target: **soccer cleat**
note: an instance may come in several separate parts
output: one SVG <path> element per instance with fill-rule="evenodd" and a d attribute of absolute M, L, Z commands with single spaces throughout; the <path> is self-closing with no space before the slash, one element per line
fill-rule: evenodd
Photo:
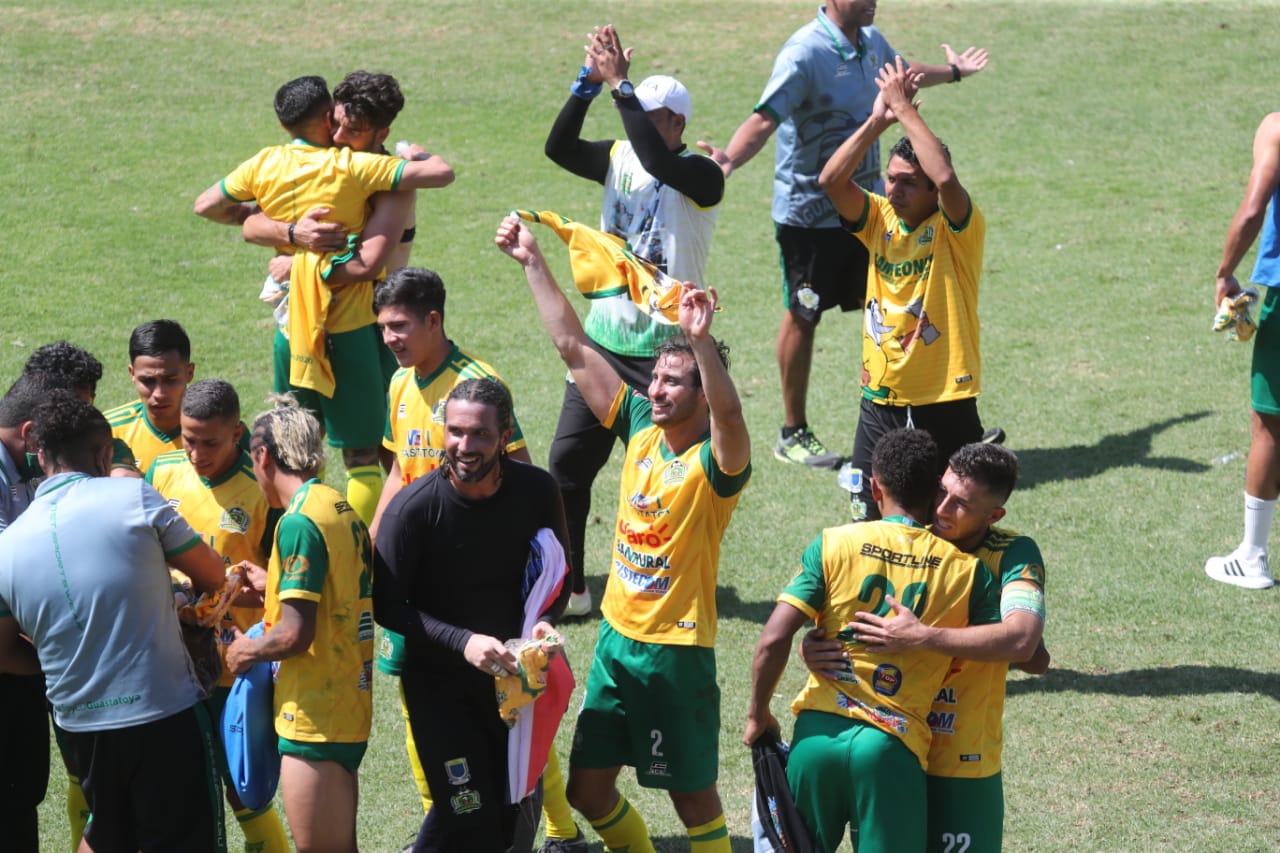
<path fill-rule="evenodd" d="M 1233 553 L 1224 557 L 1210 557 L 1203 568 L 1208 576 L 1217 581 L 1249 589 L 1264 589 L 1272 587 L 1275 583 L 1269 570 L 1268 560 L 1265 554 L 1255 558 L 1242 558 Z"/>
<path fill-rule="evenodd" d="M 812 468 L 829 469 L 838 468 L 844 459 L 841 455 L 829 452 L 821 442 L 808 428 L 806 427 L 797 430 L 788 437 L 784 438 L 780 435 L 774 449 L 774 457 L 781 461 L 802 464 Z"/>
<path fill-rule="evenodd" d="M 584 834 L 579 830 L 574 838 L 566 839 L 546 837 L 543 845 L 539 848 L 538 853 L 587 853 L 588 848 Z"/>
<path fill-rule="evenodd" d="M 589 590 L 585 590 L 580 593 L 572 593 L 563 613 L 563 617 L 581 617 L 589 615 L 592 609 L 592 600 Z"/>
<path fill-rule="evenodd" d="M 1006 439 L 1005 431 L 999 427 L 993 427 L 984 431 L 981 437 L 980 442 L 987 444 L 992 444 L 1003 445 Z"/>
<path fill-rule="evenodd" d="M 1246 288 L 1233 297 L 1224 297 L 1220 303 L 1211 328 L 1214 332 L 1230 330 L 1229 339 L 1235 341 L 1248 341 L 1257 329 L 1250 312 L 1258 300 L 1259 294 L 1255 288 Z"/>

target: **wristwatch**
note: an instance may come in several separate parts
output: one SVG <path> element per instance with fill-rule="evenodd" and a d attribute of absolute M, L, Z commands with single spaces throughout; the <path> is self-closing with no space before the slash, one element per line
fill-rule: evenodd
<path fill-rule="evenodd" d="M 619 82 L 617 87 L 612 90 L 612 97 L 617 100 L 633 98 L 635 95 L 635 88 L 629 79 L 624 79 Z"/>

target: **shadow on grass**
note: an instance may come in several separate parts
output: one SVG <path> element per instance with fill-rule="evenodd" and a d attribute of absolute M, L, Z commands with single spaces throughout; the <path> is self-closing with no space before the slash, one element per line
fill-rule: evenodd
<path fill-rule="evenodd" d="M 1065 669 L 1052 669 L 1040 678 L 1012 680 L 1007 685 L 1008 695 L 1072 692 L 1132 696 L 1164 697 L 1221 693 L 1254 693 L 1280 702 L 1280 674 L 1258 672 L 1232 667 L 1219 667 L 1199 665 L 1177 665 L 1168 667 L 1148 668 L 1115 672 L 1091 673 Z"/>
<path fill-rule="evenodd" d="M 740 598 L 736 587 L 717 585 L 716 602 L 718 617 L 740 619 L 763 626 L 773 612 L 776 604 L 776 599 L 761 601 L 745 601 Z"/>
<path fill-rule="evenodd" d="M 1094 444 L 1051 448 L 1014 449 L 1020 462 L 1019 490 L 1031 489 L 1042 483 L 1087 479 L 1114 468 L 1135 466 L 1187 473 L 1202 473 L 1211 469 L 1209 464 L 1183 458 L 1150 456 L 1152 439 L 1158 434 L 1175 426 L 1196 421 L 1210 415 L 1210 411 L 1201 411 L 1163 420 L 1129 432 L 1107 435 Z"/>

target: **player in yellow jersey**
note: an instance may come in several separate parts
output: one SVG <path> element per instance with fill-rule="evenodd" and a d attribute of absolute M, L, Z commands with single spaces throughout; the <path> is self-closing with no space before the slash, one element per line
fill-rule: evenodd
<path fill-rule="evenodd" d="M 288 360 L 277 359 L 274 383 L 277 392 L 296 390 L 298 398 L 324 422 L 330 444 L 341 449 L 350 479 L 348 496 L 363 518 L 371 520 L 381 485 L 377 464 L 377 448 L 384 429 L 382 368 L 372 307 L 372 277 L 344 285 L 331 278 L 334 269 L 358 255 L 362 248 L 354 240 L 348 252 L 340 255 L 298 250 L 292 263 L 288 326 Z M 381 191 L 445 186 L 453 181 L 453 171 L 438 157 L 409 161 L 331 146 L 333 138 L 333 102 L 322 77 L 302 77 L 287 83 L 276 92 L 275 108 L 282 127 L 294 137 L 292 143 L 264 149 L 196 199 L 196 214 L 224 224 L 240 225 L 259 209 L 273 219 L 295 223 L 317 207 L 327 208 L 329 218 L 351 235 L 359 234 L 368 218 L 368 198 Z M 297 229 L 291 224 L 287 237 L 293 245 Z"/>
<path fill-rule="evenodd" d="M 860 643 L 847 625 L 859 611 L 889 612 L 890 599 L 898 598 L 925 624 L 955 627 L 999 621 L 999 586 L 985 564 L 929 532 L 922 523 L 929 519 L 936 490 L 936 445 L 924 430 L 894 430 L 882 439 L 873 457 L 872 489 L 885 520 L 827 529 L 805 550 L 800 572 L 783 591 L 756 648 L 744 742 L 751 744 L 766 730 L 779 727 L 768 707 L 790 652 L 793 634 L 811 620 L 842 641 L 848 657 L 841 669 L 824 676 L 812 675 L 791 708 L 797 715 L 787 774 L 795 802 L 819 850 L 834 851 L 849 824 L 855 849 L 863 851 L 925 850 L 925 763 L 931 739 L 929 709 L 950 669 L 950 657 L 929 651 L 888 654 Z"/>
<path fill-rule="evenodd" d="M 181 404 L 182 450 L 159 455 L 145 477 L 229 566 L 243 561 L 265 566 L 279 512 L 269 507 L 253 475 L 252 461 L 238 443 L 244 431 L 238 395 L 230 384 L 220 379 L 203 379 L 188 385 Z M 228 800 L 245 835 L 245 850 L 266 853 L 287 853 L 289 847 L 279 815 L 271 805 L 256 811 L 245 808 L 227 785 Z M 235 629 L 246 631 L 263 617 L 262 607 L 232 606 L 224 616 L 218 634 L 222 650 L 234 639 Z M 210 703 L 211 718 L 218 720 L 235 675 L 225 668 Z M 224 781 L 228 778 L 224 750 L 217 751 Z"/>
<path fill-rule="evenodd" d="M 470 378 L 500 378 L 491 366 L 460 349 L 447 337 L 444 328 L 446 290 L 437 273 L 422 268 L 403 268 L 394 272 L 376 288 L 374 307 L 385 345 L 400 367 L 392 377 L 387 406 L 387 426 L 382 445 L 394 458 L 369 531 L 375 540 L 383 512 L 391 500 L 403 487 L 441 466 L 444 456 L 444 401 L 453 387 Z M 382 673 L 399 677 L 403 656 L 403 637 L 385 628 L 376 665 Z M 430 794 L 418 757 L 402 696 L 402 707 L 406 721 L 406 748 L 426 813 L 430 808 Z M 512 437 L 505 450 L 512 459 L 532 463 L 518 423 L 513 417 Z"/>
<path fill-rule="evenodd" d="M 269 504 L 286 510 L 277 524 L 267 577 L 263 638 L 249 639 L 238 632 L 226 653 L 226 666 L 238 674 L 259 661 L 274 661 L 275 679 L 274 699 L 285 812 L 298 851 L 355 850 L 359 766 L 367 746 L 372 716 L 372 660 L 371 547 L 366 527 L 340 494 L 315 478 L 324 458 L 322 434 L 318 422 L 289 398 L 278 398 L 278 405 L 255 419 L 250 448 L 256 479 Z"/>
<path fill-rule="evenodd" d="M 602 604 L 601 631 L 576 728 L 568 782 L 569 802 L 592 824 L 610 850 L 653 851 L 644 822 L 615 785 L 622 764 L 634 766 L 641 785 L 666 789 L 697 853 L 728 853 L 729 838 L 716 785 L 718 769 L 719 701 L 713 644 L 716 630 L 715 588 L 721 539 L 750 473 L 750 441 L 738 396 L 727 370 L 727 350 L 709 334 L 717 294 L 684 284 L 678 317 L 683 336 L 659 345 L 647 397 L 632 392 L 606 360 L 591 347 L 575 312 L 557 285 L 534 238 L 516 216 L 500 223 L 496 244 L 521 265 L 546 328 L 584 398 L 599 420 L 627 443 L 609 579 Z"/>
<path fill-rule="evenodd" d="M 938 444 L 940 464 L 962 445 L 982 439 L 983 431 L 977 409 L 981 372 L 977 304 L 985 238 L 985 219 L 956 175 L 948 152 L 911 103 L 921 78 L 898 58 L 895 64 L 884 66 L 877 81 L 880 90 L 868 119 L 831 155 L 819 179 L 848 228 L 870 252 L 862 345 L 862 396 L 851 464 L 866 472 L 876 443 L 887 431 L 909 425 L 928 431 Z M 891 148 L 886 170 L 886 196 L 869 193 L 850 178 L 864 156 L 896 121 L 907 135 Z M 877 516 L 864 484 L 862 495 L 854 495 L 854 518 Z"/>
<path fill-rule="evenodd" d="M 1050 659 L 1043 643 L 1045 572 L 1039 550 L 1033 539 L 993 526 L 1005 516 L 1004 506 L 1017 481 L 1017 458 L 1007 449 L 979 443 L 967 445 L 953 454 L 942 479 L 935 508 L 934 533 L 980 558 L 1001 582 L 1001 623 L 955 630 L 922 625 L 909 610 L 890 600 L 895 616 L 889 620 L 867 614 L 854 627 L 859 637 L 888 652 L 921 647 L 957 656 L 929 714 L 933 737 L 928 758 L 929 850 L 942 851 L 963 847 L 975 853 L 1002 849 L 1003 793 L 1001 770 L 1002 722 L 1008 661 L 1035 675 L 1046 671 Z M 803 657 L 819 674 L 844 656 L 843 643 L 813 642 L 814 631 L 802 645 Z"/>
<path fill-rule="evenodd" d="M 129 342 L 129 374 L 140 399 L 103 412 L 114 434 L 112 475 L 142 477 L 158 455 L 181 448 L 180 418 L 183 395 L 194 374 L 195 366 L 191 361 L 191 342 L 183 328 L 175 321 L 162 319 L 141 324 L 132 331 Z"/>

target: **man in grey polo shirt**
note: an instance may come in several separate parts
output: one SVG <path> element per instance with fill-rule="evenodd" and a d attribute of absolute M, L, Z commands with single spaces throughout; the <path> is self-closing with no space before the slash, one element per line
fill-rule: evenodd
<path fill-rule="evenodd" d="M 46 476 L 26 510 L 0 534 L 0 671 L 24 673 L 44 671 L 47 697 L 79 771 L 93 817 L 84 837 L 91 850 L 173 849 L 211 852 L 225 844 L 215 772 L 209 760 L 207 721 L 198 702 L 198 684 L 181 638 L 167 564 L 187 573 L 196 589 L 213 590 L 224 581 L 224 564 L 152 487 L 138 479 L 108 477 L 112 448 L 111 429 L 99 411 L 67 391 L 56 391 L 33 412 L 29 433 Z"/>

